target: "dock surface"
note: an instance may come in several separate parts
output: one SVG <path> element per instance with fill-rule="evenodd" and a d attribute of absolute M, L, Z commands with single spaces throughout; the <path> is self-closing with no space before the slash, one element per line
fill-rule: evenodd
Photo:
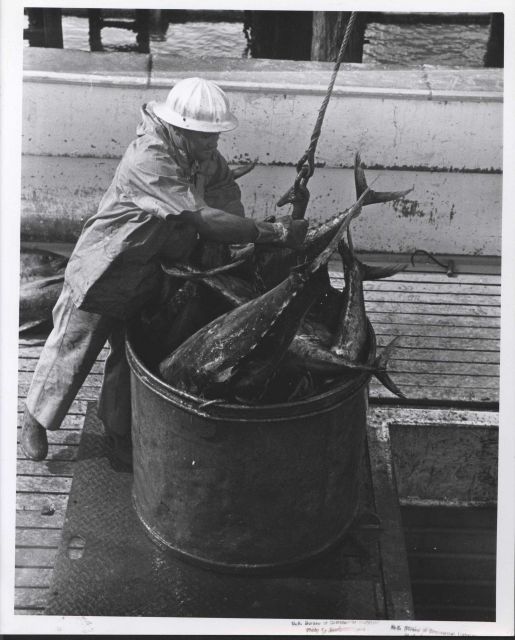
<path fill-rule="evenodd" d="M 374 408 L 385 406 L 456 408 L 497 411 L 499 395 L 500 303 L 500 275 L 465 274 L 450 278 L 444 274 L 406 271 L 386 280 L 365 283 L 367 312 L 376 332 L 379 347 L 384 346 L 395 336 L 401 336 L 389 366 L 392 377 L 407 397 L 401 401 L 373 379 L 370 386 L 370 400 Z M 44 462 L 28 461 L 18 445 L 17 460 L 16 569 L 15 609 L 17 614 L 42 614 L 47 604 L 51 578 L 62 529 L 88 401 L 97 400 L 101 382 L 103 362 L 108 352 L 104 348 L 59 430 L 49 433 L 49 456 Z M 21 342 L 19 353 L 18 429 L 28 388 L 42 346 L 26 346 Z M 331 275 L 334 286 L 341 286 L 342 275 L 333 271 Z"/>

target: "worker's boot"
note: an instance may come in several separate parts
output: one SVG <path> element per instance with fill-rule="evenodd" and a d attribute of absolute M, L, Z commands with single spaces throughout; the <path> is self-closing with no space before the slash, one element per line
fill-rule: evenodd
<path fill-rule="evenodd" d="M 23 450 L 30 459 L 38 461 L 45 459 L 48 452 L 48 443 L 46 429 L 38 423 L 36 419 L 29 413 L 28 409 L 25 409 L 22 421 L 22 425 L 21 438 L 20 442 Z"/>

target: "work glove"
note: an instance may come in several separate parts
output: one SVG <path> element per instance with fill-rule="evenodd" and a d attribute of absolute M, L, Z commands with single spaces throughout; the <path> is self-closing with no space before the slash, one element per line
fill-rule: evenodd
<path fill-rule="evenodd" d="M 305 220 L 295 220 L 289 215 L 277 218 L 276 222 L 271 223 L 265 222 L 255 222 L 259 233 L 254 243 L 263 244 L 269 244 L 296 249 L 302 247 L 308 228 L 308 222 Z"/>

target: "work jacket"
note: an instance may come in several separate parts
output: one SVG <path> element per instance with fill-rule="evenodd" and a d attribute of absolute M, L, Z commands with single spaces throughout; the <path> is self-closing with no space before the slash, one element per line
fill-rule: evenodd
<path fill-rule="evenodd" d="M 243 216 L 240 191 L 224 158 L 216 150 L 209 160 L 199 163 L 189 158 L 186 150 L 181 148 L 176 136 L 154 113 L 150 102 L 142 107 L 142 121 L 137 130 L 137 137 L 129 146 L 117 168 L 114 178 L 99 205 L 98 212 L 86 222 L 67 266 L 65 278 L 71 289 L 73 301 L 77 307 L 91 312 L 125 318 L 129 316 L 156 292 L 160 279 L 160 260 L 172 261 L 186 259 L 198 240 L 195 229 L 177 218 L 183 211 L 197 211 L 206 205 Z"/>

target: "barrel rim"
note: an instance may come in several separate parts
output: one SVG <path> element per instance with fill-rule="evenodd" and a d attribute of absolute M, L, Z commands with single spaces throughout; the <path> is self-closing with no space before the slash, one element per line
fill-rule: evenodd
<path fill-rule="evenodd" d="M 233 404 L 225 402 L 212 402 L 178 389 L 167 383 L 147 368 L 133 347 L 130 336 L 127 330 L 125 344 L 127 358 L 131 371 L 141 383 L 165 400 L 173 402 L 183 410 L 196 415 L 210 419 L 217 418 L 241 420 L 241 418 L 261 420 L 268 418 L 277 421 L 290 419 L 294 416 L 318 415 L 334 408 L 338 400 L 342 403 L 350 399 L 359 392 L 369 381 L 372 376 L 371 372 L 365 372 L 339 386 L 317 395 L 304 399 L 292 402 L 261 405 L 239 404 Z M 367 317 L 368 336 L 370 341 L 369 354 L 367 358 L 368 365 L 373 361 L 376 349 L 376 339 L 373 327 Z M 308 409 L 306 413 L 301 413 L 303 409 Z M 333 401 L 336 395 L 337 401 Z M 204 410 L 209 407 L 209 411 Z"/>

